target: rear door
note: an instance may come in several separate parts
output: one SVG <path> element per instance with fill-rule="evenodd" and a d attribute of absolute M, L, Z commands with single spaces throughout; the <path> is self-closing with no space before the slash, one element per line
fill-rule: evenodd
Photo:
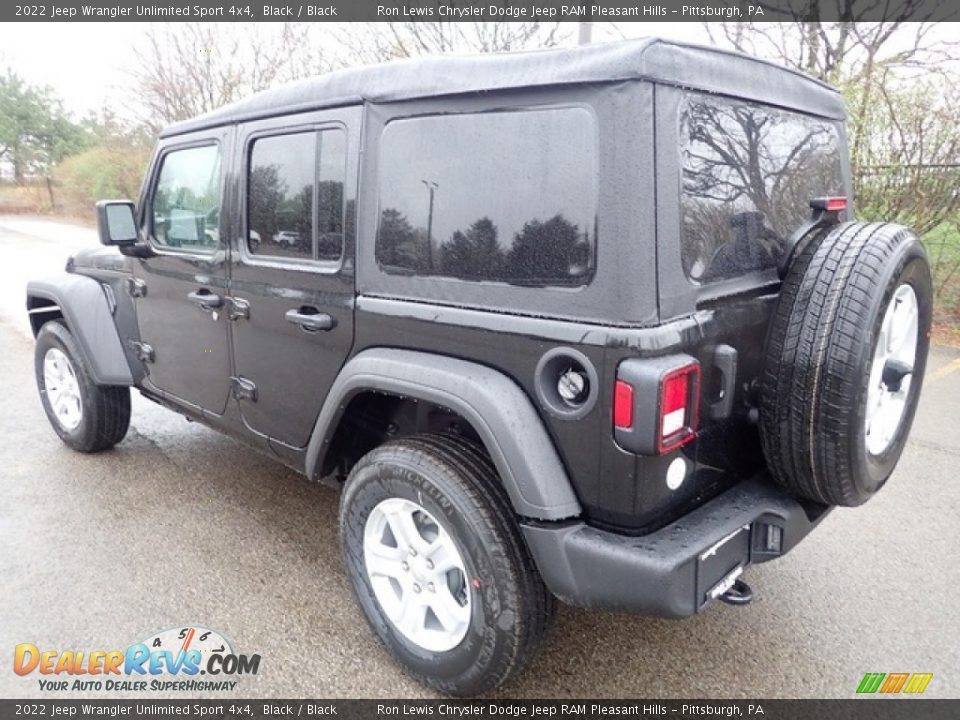
<path fill-rule="evenodd" d="M 292 448 L 304 448 L 327 392 L 350 351 L 353 339 L 354 276 L 353 267 L 353 235 L 361 107 L 352 107 L 249 123 L 239 127 L 237 147 L 240 182 L 241 229 L 232 262 L 230 283 L 233 315 L 234 383 L 239 392 L 242 417 L 249 430 Z"/>
<path fill-rule="evenodd" d="M 225 182 L 224 168 L 230 152 L 231 128 L 222 128 L 174 139 L 160 149 L 141 215 L 142 230 L 151 247 L 152 257 L 134 260 L 134 280 L 128 289 L 135 298 L 147 374 L 146 383 L 169 399 L 219 416 L 224 412 L 229 394 L 229 350 L 225 316 L 227 251 L 220 225 Z"/>

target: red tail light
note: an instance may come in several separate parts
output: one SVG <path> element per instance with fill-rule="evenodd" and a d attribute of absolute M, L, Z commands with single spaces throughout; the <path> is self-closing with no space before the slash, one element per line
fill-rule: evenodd
<path fill-rule="evenodd" d="M 698 364 L 691 364 L 672 371 L 663 377 L 661 386 L 657 432 L 657 447 L 660 454 L 671 451 L 694 439 L 698 425 L 700 369 Z"/>
<path fill-rule="evenodd" d="M 678 353 L 659 357 L 626 359 L 618 365 L 613 397 L 613 429 L 616 442 L 623 449 L 634 454 L 651 456 L 667 453 L 687 443 L 697 435 L 700 387 L 700 364 L 693 356 Z"/>
<path fill-rule="evenodd" d="M 848 198 L 840 195 L 835 197 L 823 197 L 815 198 L 810 201 L 810 205 L 814 210 L 818 210 L 832 212 L 836 212 L 846 210 L 848 205 Z"/>
<path fill-rule="evenodd" d="M 619 428 L 628 429 L 632 427 L 633 423 L 634 391 L 631 385 L 618 379 L 615 384 L 614 403 L 614 426 Z"/>

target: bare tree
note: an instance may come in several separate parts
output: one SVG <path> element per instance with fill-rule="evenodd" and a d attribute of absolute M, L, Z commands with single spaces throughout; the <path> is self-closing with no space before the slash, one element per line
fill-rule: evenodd
<path fill-rule="evenodd" d="M 782 62 L 840 87 L 847 103 L 854 190 L 860 216 L 895 221 L 913 226 L 928 238 L 939 295 L 960 275 L 960 250 L 944 251 L 943 241 L 930 238 L 948 237 L 956 245 L 956 230 L 945 233 L 940 229 L 960 225 L 960 133 L 955 110 L 960 99 L 957 83 L 960 75 L 960 46 L 948 32 L 948 24 L 930 22 L 931 12 L 944 12 L 936 3 L 921 3 L 915 0 L 889 6 L 889 15 L 884 22 L 862 22 L 865 12 L 877 11 L 878 5 L 839 0 L 840 21 L 823 23 L 810 13 L 786 23 L 712 23 L 704 25 L 714 43 Z M 801 0 L 805 8 L 811 0 Z"/>
<path fill-rule="evenodd" d="M 317 74 L 339 67 L 420 55 L 456 52 L 494 52 L 554 46 L 567 37 L 560 23 L 462 22 L 410 22 L 406 23 L 338 24 L 285 23 L 281 24 L 219 23 L 169 23 L 152 25 L 134 52 L 136 60 L 129 74 L 142 107 L 142 120 L 152 133 L 170 122 L 189 118 L 277 84 Z"/>
<path fill-rule="evenodd" d="M 272 25 L 217 23 L 154 24 L 147 32 L 142 45 L 134 50 L 136 61 L 130 73 L 144 112 L 143 120 L 154 131 L 163 125 L 211 110 L 244 96 L 283 82 L 330 70 L 331 63 L 318 38 L 318 26 L 309 23 Z"/>
<path fill-rule="evenodd" d="M 914 0 L 906 2 L 884 22 L 863 22 L 858 17 L 869 11 L 849 0 L 842 0 L 840 22 L 822 22 L 808 17 L 785 23 L 759 23 L 729 22 L 706 24 L 706 30 L 714 42 L 751 54 L 771 58 L 832 83 L 855 90 L 855 98 L 848 98 L 852 135 L 851 154 L 855 168 L 862 165 L 868 130 L 864 124 L 874 104 L 883 102 L 884 88 L 916 73 L 952 75 L 951 64 L 960 57 L 960 49 L 955 42 L 936 39 L 939 23 L 927 22 L 927 16 L 936 9 L 933 2 L 930 10 L 920 10 Z"/>
<path fill-rule="evenodd" d="M 853 0 L 839 0 L 840 21 L 823 22 L 805 5 L 811 0 L 805 0 L 793 22 L 722 22 L 704 23 L 704 28 L 714 44 L 725 46 L 750 54 L 773 59 L 829 82 L 837 82 L 854 78 L 866 78 L 879 68 L 910 67 L 926 69 L 947 58 L 954 57 L 955 43 L 934 39 L 934 31 L 941 23 L 928 21 L 937 10 L 936 3 L 924 4 L 914 0 L 906 0 L 882 22 L 865 21 L 864 16 L 878 8 L 875 4 L 864 5 Z"/>
<path fill-rule="evenodd" d="M 516 22 L 389 22 L 364 24 L 346 28 L 341 38 L 344 58 L 349 64 L 382 62 L 387 60 L 425 55 L 458 52 L 493 53 L 555 46 L 566 39 L 568 34 L 560 23 Z"/>
<path fill-rule="evenodd" d="M 942 90 L 936 80 L 917 80 L 908 87 L 880 82 L 876 91 L 877 101 L 865 106 L 860 117 L 864 137 L 859 144 L 857 188 L 859 205 L 874 211 L 877 216 L 909 222 L 920 232 L 927 232 L 960 212 L 960 130 L 956 125 L 956 106 L 960 99 L 960 91 L 951 85 Z"/>
<path fill-rule="evenodd" d="M 884 22 L 861 22 L 859 16 L 876 8 L 846 0 L 841 0 L 839 22 L 820 22 L 807 16 L 788 23 L 760 23 L 728 22 L 704 24 L 713 42 L 781 62 L 842 87 L 847 102 L 854 178 L 859 192 L 867 175 L 875 177 L 877 168 L 900 166 L 912 159 L 914 164 L 944 166 L 960 163 L 957 150 L 960 131 L 949 117 L 947 96 L 960 76 L 960 44 L 944 38 L 943 25 L 926 21 L 930 13 L 936 11 L 936 4 L 924 5 L 912 0 L 907 1 Z M 916 144 L 934 134 L 938 142 Z M 918 107 L 928 112 L 916 113 Z"/>

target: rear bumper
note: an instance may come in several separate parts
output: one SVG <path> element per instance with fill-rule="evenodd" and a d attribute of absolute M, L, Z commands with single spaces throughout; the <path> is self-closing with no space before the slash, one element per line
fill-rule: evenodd
<path fill-rule="evenodd" d="M 523 524 L 524 535 L 546 584 L 554 594 L 567 603 L 585 607 L 612 609 L 666 617 L 685 617 L 699 612 L 724 591 L 725 585 L 751 564 L 771 560 L 788 552 L 824 518 L 831 508 L 812 504 L 804 505 L 772 484 L 760 478 L 743 481 L 677 521 L 653 533 L 634 538 L 597 529 L 580 522 L 561 524 Z"/>

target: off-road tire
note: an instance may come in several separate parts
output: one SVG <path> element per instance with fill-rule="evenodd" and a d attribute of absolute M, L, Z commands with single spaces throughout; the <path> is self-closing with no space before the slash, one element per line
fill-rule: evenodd
<path fill-rule="evenodd" d="M 493 465 L 481 448 L 467 439 L 449 435 L 422 435 L 389 442 L 366 454 L 351 471 L 342 496 L 340 508 L 340 533 L 343 558 L 356 598 L 370 626 L 392 655 L 421 681 L 449 695 L 472 695 L 494 688 L 522 671 L 538 653 L 554 613 L 554 600 L 539 575 Z M 378 503 L 390 497 L 408 498 L 420 504 L 444 526 L 465 561 L 472 613 L 469 629 L 460 644 L 445 653 L 431 653 L 409 641 L 389 620 L 376 599 L 364 565 L 363 540 L 367 518 Z"/>
<path fill-rule="evenodd" d="M 61 320 L 54 320 L 43 324 L 37 336 L 35 350 L 35 375 L 41 401 L 51 426 L 64 443 L 73 449 L 85 453 L 94 453 L 113 447 L 124 438 L 129 427 L 131 412 L 131 402 L 129 388 L 120 386 L 103 386 L 97 385 L 73 335 Z M 79 386 L 82 411 L 79 425 L 71 430 L 64 428 L 58 420 L 47 395 L 44 377 L 44 357 L 50 348 L 57 348 L 66 355 L 74 370 Z"/>
<path fill-rule="evenodd" d="M 795 259 L 787 273 L 767 335 L 760 391 L 760 427 L 766 461 L 775 479 L 796 496 L 831 505 L 856 506 L 868 501 L 888 479 L 901 455 L 915 413 L 927 359 L 932 309 L 932 284 L 927 258 L 921 243 L 909 229 L 891 224 L 843 223 L 806 247 Z M 916 295 L 919 313 L 916 358 L 903 416 L 887 449 L 877 456 L 867 452 L 865 419 L 871 364 L 885 313 L 896 288 L 909 283 Z"/>

